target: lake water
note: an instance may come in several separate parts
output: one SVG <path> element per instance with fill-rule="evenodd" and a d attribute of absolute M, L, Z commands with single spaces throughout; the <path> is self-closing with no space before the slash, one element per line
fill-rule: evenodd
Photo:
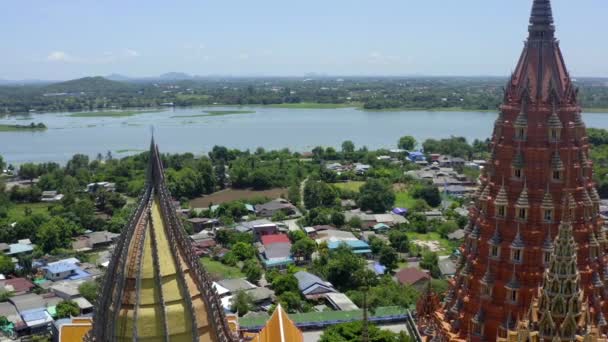
<path fill-rule="evenodd" d="M 0 132 L 0 153 L 7 162 L 15 164 L 52 161 L 63 163 L 79 152 L 94 157 L 99 153 L 105 154 L 109 150 L 116 158 L 148 149 L 152 125 L 157 142 L 162 152 L 191 152 L 197 154 L 206 153 L 215 145 L 222 145 L 232 148 L 255 150 L 259 145 L 267 149 L 289 148 L 295 151 L 309 151 L 316 146 L 333 146 L 339 148 L 343 140 L 352 140 L 357 147 L 366 146 L 371 149 L 382 148 L 394 148 L 399 137 L 412 134 L 419 142 L 429 138 L 442 138 L 452 136 L 463 136 L 470 140 L 487 138 L 491 134 L 496 112 L 430 112 L 418 111 L 372 112 L 351 108 L 329 109 L 291 109 L 260 107 L 238 107 L 239 110 L 252 110 L 256 113 L 200 117 L 174 117 L 178 116 L 201 115 L 206 110 L 235 110 L 235 107 L 190 108 L 178 108 L 126 117 L 72 117 L 67 113 L 49 113 L 28 115 L 27 120 L 22 117 L 10 116 L 0 117 L 0 124 L 25 124 L 31 122 L 43 122 L 49 129 L 41 132 Z M 608 114 L 595 113 L 583 115 L 587 127 L 608 128 Z"/>

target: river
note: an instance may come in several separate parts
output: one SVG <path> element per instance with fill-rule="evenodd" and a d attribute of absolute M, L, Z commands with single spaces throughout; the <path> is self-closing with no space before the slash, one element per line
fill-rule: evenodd
<path fill-rule="evenodd" d="M 222 145 L 232 148 L 253 150 L 260 146 L 268 149 L 288 148 L 295 151 L 309 151 L 316 146 L 332 146 L 338 148 L 344 140 L 352 140 L 357 147 L 366 146 L 371 149 L 384 148 L 394 148 L 399 137 L 412 134 L 419 142 L 429 138 L 442 138 L 452 136 L 463 136 L 470 140 L 489 138 L 497 112 L 446 112 L 402 111 L 373 112 L 350 108 L 328 109 L 292 109 L 261 107 L 239 107 L 238 110 L 250 110 L 256 113 L 212 116 L 186 117 L 204 114 L 204 110 L 235 110 L 235 107 L 196 107 L 192 108 L 171 108 L 158 112 L 147 113 L 126 117 L 74 117 L 67 113 L 34 113 L 25 118 L 16 116 L 0 116 L 0 124 L 22 124 L 32 122 L 42 122 L 49 128 L 45 131 L 0 132 L 0 153 L 8 163 L 18 164 L 29 162 L 55 162 L 64 163 L 77 153 L 84 153 L 94 158 L 99 152 L 105 155 L 109 150 L 116 158 L 147 150 L 153 125 L 154 134 L 162 152 L 191 152 L 197 154 L 206 153 L 215 145 Z M 587 127 L 608 128 L 608 113 L 583 114 Z"/>

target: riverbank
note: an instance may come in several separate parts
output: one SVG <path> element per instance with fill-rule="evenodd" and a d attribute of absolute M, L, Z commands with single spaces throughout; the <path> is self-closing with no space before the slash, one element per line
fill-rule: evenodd
<path fill-rule="evenodd" d="M 74 117 L 127 117 L 147 113 L 162 112 L 168 108 L 179 109 L 184 109 L 204 107 L 250 108 L 272 108 L 295 109 L 331 109 L 352 108 L 363 111 L 370 112 L 488 112 L 497 113 L 499 109 L 470 109 L 459 107 L 441 107 L 425 108 L 419 107 L 371 109 L 365 109 L 363 103 L 358 102 L 342 103 L 319 103 L 304 102 L 300 103 L 293 103 L 271 104 L 266 105 L 262 104 L 214 104 L 195 106 L 152 107 L 133 107 L 133 110 L 115 111 L 70 112 L 69 116 Z M 608 113 L 608 108 L 583 108 L 583 113 Z M 0 114 L 0 118 L 3 116 L 19 116 L 28 115 L 20 121 L 30 119 L 32 113 L 27 113 L 12 113 Z M 239 114 L 246 111 L 239 111 L 239 113 L 226 113 L 210 115 L 198 115 L 201 116 L 211 116 L 235 114 Z M 54 112 L 51 111 L 43 113 L 59 113 L 63 111 Z M 195 115 L 183 117 L 197 117 Z M 183 116 L 174 116 L 178 118 Z"/>
<path fill-rule="evenodd" d="M 0 124 L 0 132 L 12 132 L 33 131 L 43 131 L 47 129 L 46 125 L 42 123 L 34 124 L 36 123 L 32 123 L 29 125 L 16 125 Z"/>
<path fill-rule="evenodd" d="M 162 111 L 160 108 L 155 110 L 142 110 L 120 111 L 102 111 L 80 112 L 71 113 L 67 116 L 74 117 L 78 117 L 82 118 L 91 117 L 128 117 L 143 114 L 153 113 Z"/>

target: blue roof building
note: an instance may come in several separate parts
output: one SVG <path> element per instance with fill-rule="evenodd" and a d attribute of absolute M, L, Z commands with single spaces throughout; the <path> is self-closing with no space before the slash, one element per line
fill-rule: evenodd
<path fill-rule="evenodd" d="M 335 249 L 344 244 L 350 248 L 355 254 L 371 254 L 371 249 L 369 245 L 365 242 L 360 240 L 344 240 L 340 241 L 330 241 L 328 244 L 328 248 L 331 250 Z"/>
<path fill-rule="evenodd" d="M 44 271 L 44 275 L 46 279 L 54 281 L 68 279 L 73 280 L 82 279 L 90 276 L 90 274 L 83 270 L 79 267 L 77 259 L 72 258 L 50 263 L 42 268 Z"/>

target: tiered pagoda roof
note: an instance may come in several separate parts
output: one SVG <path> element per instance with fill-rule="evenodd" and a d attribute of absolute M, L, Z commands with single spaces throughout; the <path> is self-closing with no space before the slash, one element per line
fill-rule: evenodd
<path fill-rule="evenodd" d="M 302 342 L 304 341 L 302 333 L 295 324 L 289 317 L 280 304 L 278 304 L 275 310 L 262 330 L 258 334 L 254 336 L 251 342 Z"/>
<path fill-rule="evenodd" d="M 169 193 L 165 185 L 162 162 L 157 147 L 152 139 L 150 151 L 147 181 L 145 190 L 131 219 L 123 231 L 114 251 L 104 281 L 96 308 L 92 330 L 88 339 L 96 341 L 180 341 L 229 342 L 237 340 L 230 328 L 218 296 L 206 271 L 200 266 L 174 207 Z"/>
<path fill-rule="evenodd" d="M 499 337 L 498 341 L 507 342 L 529 341 L 533 342 L 546 341 L 576 341 L 603 342 L 607 341 L 606 336 L 602 331 L 607 324 L 602 312 L 592 308 L 581 287 L 581 282 L 577 262 L 577 245 L 573 236 L 573 228 L 568 210 L 564 210 L 562 219 L 550 258 L 549 264 L 544 274 L 542 287 L 539 289 L 538 296 L 533 300 L 527 313 L 514 327 L 507 332 L 506 337 Z"/>
<path fill-rule="evenodd" d="M 529 35 L 516 68 L 508 82 L 498 118 L 495 123 L 491 144 L 491 157 L 482 175 L 474 204 L 470 210 L 460 266 L 442 309 L 435 311 L 441 338 L 451 340 L 492 341 L 513 329 L 518 318 L 524 317 L 537 294 L 554 248 L 553 237 L 557 236 L 564 212 L 568 210 L 577 254 L 576 260 L 582 293 L 591 301 L 593 311 L 605 314 L 608 310 L 608 275 L 604 257 L 606 238 L 599 212 L 599 198 L 593 181 L 592 164 L 589 160 L 589 144 L 577 99 L 577 92 L 569 76 L 555 33 L 550 0 L 534 0 L 529 25 Z M 569 205 L 564 208 L 560 202 L 566 193 Z M 491 277 L 486 277 L 487 270 L 491 270 Z"/>

